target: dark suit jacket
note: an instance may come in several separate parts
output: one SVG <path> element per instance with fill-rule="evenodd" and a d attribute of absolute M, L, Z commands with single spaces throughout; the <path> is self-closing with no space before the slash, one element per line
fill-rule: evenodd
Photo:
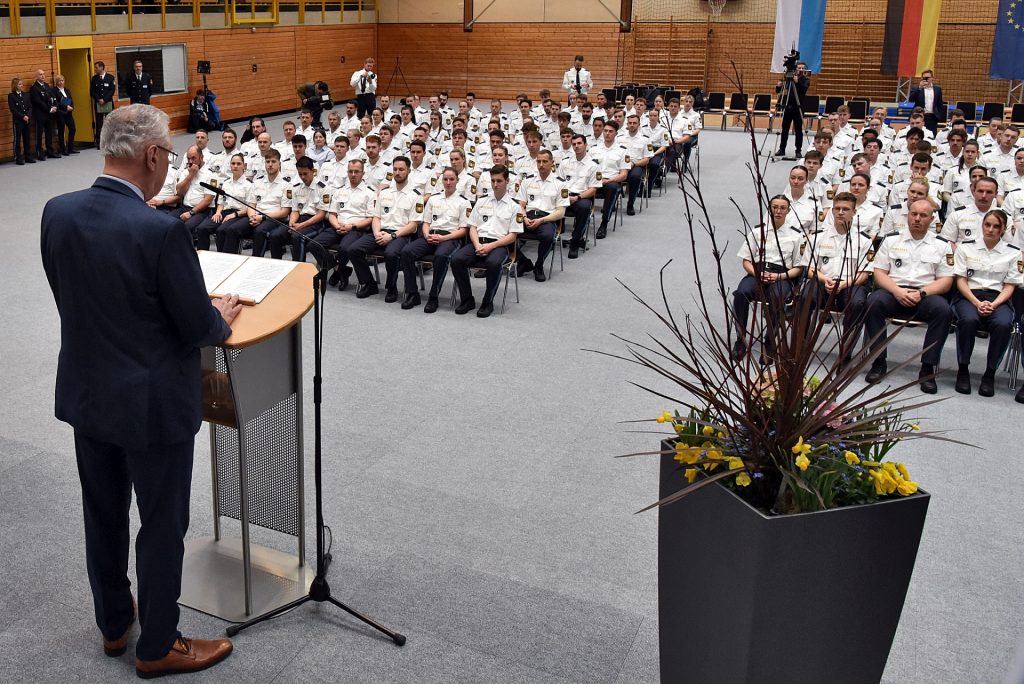
<path fill-rule="evenodd" d="M 91 188 L 55 197 L 46 204 L 42 217 L 41 248 L 43 264 L 61 319 L 61 344 L 56 381 L 55 416 L 92 438 L 128 448 L 143 448 L 150 444 L 173 444 L 193 437 L 201 424 L 201 372 L 199 347 L 221 343 L 231 330 L 209 300 L 189 231 L 179 219 L 148 207 L 131 189 L 117 181 L 100 176 Z"/>
<path fill-rule="evenodd" d="M 941 87 L 933 85 L 934 92 L 933 105 L 933 111 L 929 112 L 926 109 L 926 112 L 934 115 L 940 123 L 946 121 L 947 115 L 947 105 L 943 99 Z M 925 107 L 925 96 L 922 89 L 918 87 L 911 90 L 909 97 L 909 101 L 913 102 L 915 106 Z"/>
<path fill-rule="evenodd" d="M 29 97 L 23 92 L 12 91 L 8 95 L 8 105 L 13 117 L 21 123 L 23 116 L 31 116 L 32 111 Z"/>
<path fill-rule="evenodd" d="M 57 101 L 58 112 L 68 113 L 67 106 L 74 106 L 74 103 L 71 91 L 67 88 L 65 88 L 66 96 L 62 96 L 60 90 L 54 87 L 54 94 Z"/>
<path fill-rule="evenodd" d="M 49 118 L 51 115 L 49 110 L 52 106 L 56 106 L 55 91 L 47 84 L 34 81 L 29 90 L 30 98 L 34 117 L 42 119 Z"/>
<path fill-rule="evenodd" d="M 91 79 L 90 86 L 90 92 L 91 98 L 95 101 L 101 99 L 105 102 L 111 102 L 115 94 L 115 80 L 112 74 L 108 73 L 104 73 L 102 77 L 94 74 Z"/>
<path fill-rule="evenodd" d="M 129 97 L 131 103 L 150 104 L 150 99 L 152 94 L 153 82 L 151 77 L 148 73 L 142 72 L 140 81 L 133 70 L 121 81 L 123 86 Z"/>

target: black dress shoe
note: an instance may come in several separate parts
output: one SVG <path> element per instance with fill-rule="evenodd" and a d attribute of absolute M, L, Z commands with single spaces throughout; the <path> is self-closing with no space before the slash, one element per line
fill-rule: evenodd
<path fill-rule="evenodd" d="M 487 277 L 486 276 L 486 271 L 484 270 L 476 270 L 473 277 L 478 279 Z"/>
<path fill-rule="evenodd" d="M 437 311 L 439 302 L 437 298 L 428 298 L 428 299 L 424 307 L 424 313 L 433 313 Z"/>
<path fill-rule="evenodd" d="M 379 293 L 379 288 L 377 284 L 373 282 L 366 284 L 360 284 L 357 289 L 356 294 L 357 298 L 363 299 Z"/>
<path fill-rule="evenodd" d="M 745 343 L 738 339 L 734 344 L 730 354 L 731 359 L 735 362 L 740 360 L 745 356 L 747 349 Z"/>
<path fill-rule="evenodd" d="M 983 375 L 980 383 L 978 392 L 980 396 L 986 397 L 990 397 L 994 395 L 995 370 L 987 370 Z"/>
<path fill-rule="evenodd" d="M 29 164 L 33 164 L 36 163 L 36 160 L 31 157 L 27 157 L 25 161 Z"/>
<path fill-rule="evenodd" d="M 401 308 L 405 310 L 411 309 L 421 304 L 421 300 L 420 295 L 416 292 L 412 293 L 407 293 L 404 298 Z"/>
<path fill-rule="evenodd" d="M 937 384 L 934 378 L 934 367 L 924 364 L 923 363 L 919 375 L 919 379 L 921 391 L 928 394 L 937 394 Z"/>
<path fill-rule="evenodd" d="M 777 150 L 774 155 L 776 157 L 781 159 L 785 159 L 786 158 L 784 150 Z"/>
<path fill-rule="evenodd" d="M 517 276 L 522 276 L 534 270 L 534 263 L 529 259 L 525 257 L 521 257 L 517 263 Z"/>
<path fill-rule="evenodd" d="M 48 156 L 53 159 L 57 159 L 61 158 L 62 155 L 58 153 L 50 153 Z"/>
<path fill-rule="evenodd" d="M 340 268 L 335 268 L 332 272 L 328 280 L 328 286 L 334 287 L 338 285 L 342 277 L 342 273 Z"/>
<path fill-rule="evenodd" d="M 397 301 L 398 297 L 398 293 L 397 288 L 390 288 L 386 290 L 385 298 L 384 299 L 385 303 L 393 303 Z"/>
<path fill-rule="evenodd" d="M 607 225 L 603 224 L 599 226 L 599 227 L 596 233 L 596 239 L 604 239 L 607 234 Z"/>
<path fill-rule="evenodd" d="M 42 162 L 46 161 L 46 156 L 44 155 L 37 155 L 36 159 L 38 160 L 36 161 Z"/>
<path fill-rule="evenodd" d="M 579 250 L 580 248 L 578 244 L 572 243 L 569 248 L 568 257 L 570 259 L 574 259 L 578 258 L 579 254 Z"/>
<path fill-rule="evenodd" d="M 24 165 L 25 163 L 26 162 L 22 159 L 20 158 L 15 161 L 16 165 Z"/>
<path fill-rule="evenodd" d="M 485 318 L 490 316 L 493 312 L 493 306 L 492 302 L 488 301 L 484 301 L 481 305 L 477 312 L 477 317 L 481 318 Z"/>
<path fill-rule="evenodd" d="M 1024 384 L 1018 391 L 1015 396 L 1015 401 L 1018 403 L 1024 404 Z"/>
<path fill-rule="evenodd" d="M 477 307 L 476 306 L 475 300 L 473 297 L 469 297 L 469 298 L 461 302 L 457 308 L 456 306 L 455 313 L 461 315 L 465 314 Z"/>
<path fill-rule="evenodd" d="M 546 282 L 546 276 L 544 272 L 542 264 L 538 264 L 534 267 L 533 271 L 536 282 Z"/>
<path fill-rule="evenodd" d="M 865 378 L 865 381 L 870 384 L 875 384 L 879 382 L 885 374 L 887 370 L 887 366 L 885 362 L 876 362 L 871 367 Z"/>
<path fill-rule="evenodd" d="M 80 154 L 80 151 L 72 149 L 69 152 L 69 154 Z"/>
<path fill-rule="evenodd" d="M 969 371 L 966 369 L 960 369 L 957 374 L 955 384 L 955 391 L 962 394 L 971 394 L 972 390 Z"/>
<path fill-rule="evenodd" d="M 636 213 L 635 209 L 632 205 L 628 205 L 626 213 L 630 216 L 634 216 Z"/>

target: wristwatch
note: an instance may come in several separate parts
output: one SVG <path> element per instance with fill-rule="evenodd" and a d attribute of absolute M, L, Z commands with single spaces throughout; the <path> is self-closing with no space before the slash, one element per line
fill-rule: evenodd
<path fill-rule="evenodd" d="M 923 300 L 928 296 L 928 292 L 922 288 L 918 288 L 918 291 L 921 298 Z"/>

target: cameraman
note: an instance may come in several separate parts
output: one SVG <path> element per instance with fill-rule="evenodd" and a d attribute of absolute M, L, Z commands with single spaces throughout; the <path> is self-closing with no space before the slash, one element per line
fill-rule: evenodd
<path fill-rule="evenodd" d="M 303 109 L 308 108 L 312 115 L 312 123 L 315 128 L 323 128 L 321 120 L 323 110 L 329 110 L 333 108 L 333 103 L 330 97 L 329 87 L 326 82 L 319 80 L 314 83 L 311 88 L 309 84 L 302 87 L 303 95 L 301 99 Z"/>
<path fill-rule="evenodd" d="M 790 159 L 798 159 L 802 157 L 803 130 L 803 117 L 802 104 L 809 86 L 809 80 L 806 75 L 807 71 L 806 63 L 797 61 L 794 72 L 788 71 L 784 78 L 777 83 L 775 90 L 779 95 L 780 101 L 786 97 L 785 92 L 789 92 L 783 113 L 779 148 L 775 155 L 777 158 Z M 791 125 L 794 131 L 796 152 L 794 157 L 785 157 L 785 151 Z"/>

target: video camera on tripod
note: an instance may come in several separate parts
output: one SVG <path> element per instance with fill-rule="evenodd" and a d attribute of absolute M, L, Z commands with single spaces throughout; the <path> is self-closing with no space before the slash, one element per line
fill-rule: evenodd
<path fill-rule="evenodd" d="M 784 80 L 791 80 L 795 77 L 800 58 L 800 52 L 795 49 L 791 49 L 790 53 L 783 58 L 783 64 L 785 69 Z"/>

